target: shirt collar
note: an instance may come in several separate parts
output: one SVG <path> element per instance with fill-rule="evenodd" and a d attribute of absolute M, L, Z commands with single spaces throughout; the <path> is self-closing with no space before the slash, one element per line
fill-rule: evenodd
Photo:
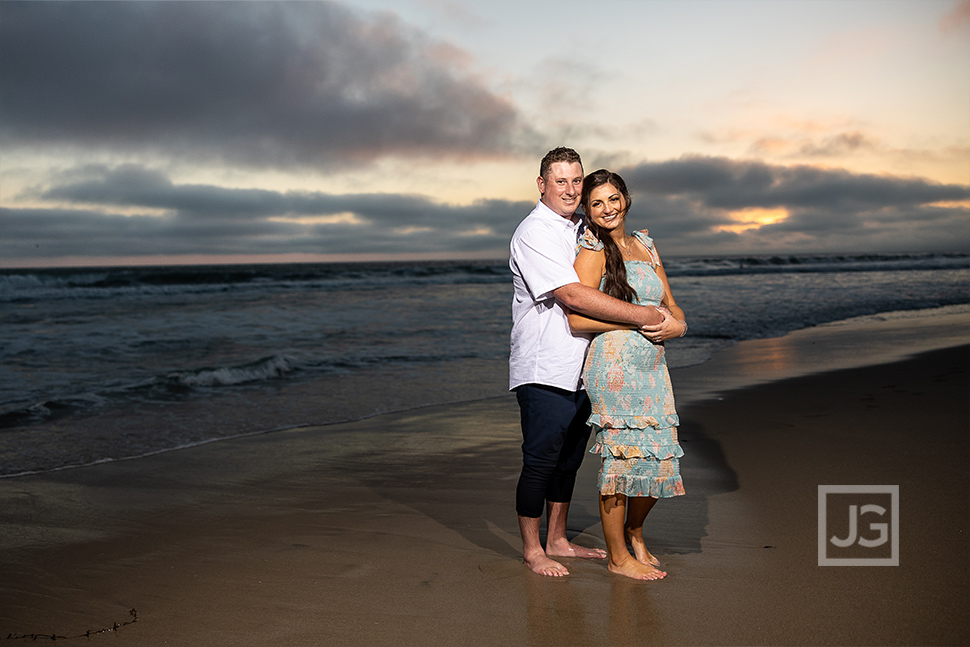
<path fill-rule="evenodd" d="M 584 219 L 580 216 L 574 215 L 572 219 L 567 218 L 553 211 L 540 199 L 537 203 L 537 212 L 545 219 L 553 219 L 557 222 L 561 223 L 564 227 L 572 229 L 578 227 L 581 232 L 584 227 Z"/>

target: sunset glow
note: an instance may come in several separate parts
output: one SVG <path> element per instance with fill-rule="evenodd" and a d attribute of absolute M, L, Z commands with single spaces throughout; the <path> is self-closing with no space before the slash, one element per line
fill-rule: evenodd
<path fill-rule="evenodd" d="M 728 216 L 738 224 L 733 225 L 724 225 L 717 228 L 718 231 L 728 231 L 739 234 L 750 229 L 758 229 L 764 226 L 781 222 L 788 218 L 788 212 L 784 209 L 770 209 L 753 208 L 732 212 Z"/>

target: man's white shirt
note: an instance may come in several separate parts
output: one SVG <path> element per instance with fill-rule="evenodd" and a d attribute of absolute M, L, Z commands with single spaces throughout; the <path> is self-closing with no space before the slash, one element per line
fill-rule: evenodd
<path fill-rule="evenodd" d="M 582 220 L 578 217 L 575 222 L 556 213 L 539 201 L 534 209 L 518 226 L 510 241 L 510 265 L 513 275 L 512 325 L 510 363 L 510 390 L 527 383 L 547 385 L 570 391 L 581 390 L 581 372 L 590 336 L 571 333 L 565 310 L 552 294 L 557 288 L 580 281 L 573 267 Z"/>

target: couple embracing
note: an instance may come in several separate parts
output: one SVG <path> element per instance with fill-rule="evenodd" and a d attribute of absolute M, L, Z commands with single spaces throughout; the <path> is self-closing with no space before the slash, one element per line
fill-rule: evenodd
<path fill-rule="evenodd" d="M 542 199 L 516 229 L 510 245 L 514 289 L 510 363 L 510 389 L 515 391 L 521 414 L 523 463 L 515 495 L 525 565 L 539 575 L 568 576 L 568 570 L 556 557 L 607 558 L 609 571 L 636 579 L 653 580 L 667 576 L 643 542 L 643 523 L 657 499 L 684 494 L 679 468 L 678 420 L 665 360 L 663 341 L 686 334 L 685 316 L 672 297 L 661 260 L 646 230 L 626 234 L 625 220 L 632 201 L 623 179 L 603 169 L 584 177 L 580 155 L 568 148 L 555 148 L 542 159 L 537 185 Z M 591 451 L 601 457 L 599 505 L 607 551 L 573 545 L 566 537 L 566 517 L 578 470 L 584 457 L 591 429 L 597 433 Z M 544 509 L 548 511 L 546 545 L 541 543 L 540 526 Z M 580 205 L 586 217 L 576 213 Z"/>

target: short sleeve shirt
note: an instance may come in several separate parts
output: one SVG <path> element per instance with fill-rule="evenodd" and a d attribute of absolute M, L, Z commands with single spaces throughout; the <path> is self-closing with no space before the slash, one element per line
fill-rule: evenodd
<path fill-rule="evenodd" d="M 529 383 L 551 386 L 570 391 L 580 390 L 582 368 L 589 337 L 583 334 L 573 334 L 569 327 L 566 311 L 555 298 L 554 290 L 568 284 L 581 282 L 573 266 L 577 249 L 577 239 L 581 229 L 579 224 L 554 212 L 540 201 L 535 208 L 519 225 L 512 237 L 510 245 L 510 265 L 513 275 L 512 327 L 510 361 L 510 389 Z"/>

